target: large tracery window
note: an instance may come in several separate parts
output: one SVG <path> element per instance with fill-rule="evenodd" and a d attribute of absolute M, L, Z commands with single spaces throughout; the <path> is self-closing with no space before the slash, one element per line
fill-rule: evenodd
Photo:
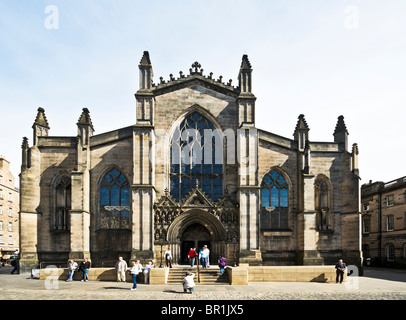
<path fill-rule="evenodd" d="M 197 180 L 200 187 L 207 196 L 216 201 L 222 196 L 223 162 L 223 149 L 222 136 L 209 120 L 197 112 L 193 112 L 186 117 L 176 129 L 171 140 L 170 154 L 170 195 L 177 201 L 182 200 L 196 185 Z"/>
<path fill-rule="evenodd" d="M 288 229 L 288 209 L 289 205 L 288 196 L 288 185 L 282 174 L 275 170 L 273 170 L 265 176 L 261 185 L 261 221 L 262 229 Z"/>
<path fill-rule="evenodd" d="M 119 170 L 114 168 L 105 175 L 101 183 L 100 190 L 100 204 L 99 229 L 130 229 L 129 220 L 130 211 L 129 202 L 129 183 L 125 176 Z"/>
<path fill-rule="evenodd" d="M 55 209 L 53 222 L 51 228 L 53 230 L 69 230 L 70 221 L 71 199 L 71 180 L 69 177 L 63 176 L 58 181 L 55 186 L 54 193 L 55 196 L 54 201 L 54 207 Z"/>

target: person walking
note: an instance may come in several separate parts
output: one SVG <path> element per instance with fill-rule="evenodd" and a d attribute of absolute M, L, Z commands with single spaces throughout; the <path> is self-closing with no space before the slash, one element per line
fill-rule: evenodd
<path fill-rule="evenodd" d="M 68 280 L 67 278 L 66 282 L 69 282 L 73 281 L 73 277 L 74 273 L 78 268 L 78 264 L 72 259 L 70 259 L 68 263 Z"/>
<path fill-rule="evenodd" d="M 142 272 L 142 266 L 139 262 L 139 260 L 135 261 L 137 262 L 133 261 L 132 262 L 132 267 L 130 268 L 129 269 L 131 276 L 132 276 L 133 286 L 131 289 L 131 290 L 135 290 L 137 287 L 137 277 L 140 272 Z"/>
<path fill-rule="evenodd" d="M 221 276 L 222 274 L 223 276 L 224 270 L 227 264 L 226 263 L 226 258 L 222 256 L 221 256 L 219 260 L 219 264 Z"/>
<path fill-rule="evenodd" d="M 204 247 L 200 250 L 199 255 L 199 259 L 201 260 L 201 264 L 203 269 L 206 269 L 207 265 L 207 253 L 204 249 Z"/>
<path fill-rule="evenodd" d="M 204 245 L 203 250 L 205 252 L 206 260 L 206 267 L 209 268 L 210 266 L 210 251 L 207 246 L 208 245 Z"/>
<path fill-rule="evenodd" d="M 344 272 L 346 268 L 346 266 L 342 259 L 340 259 L 338 263 L 337 263 L 335 267 L 336 269 L 336 282 L 337 284 L 340 280 L 340 285 L 343 281 Z"/>
<path fill-rule="evenodd" d="M 195 248 L 190 248 L 189 252 L 188 253 L 189 263 L 190 261 L 190 265 L 193 269 L 195 261 L 197 255 L 196 250 Z"/>
<path fill-rule="evenodd" d="M 192 273 L 188 271 L 186 274 L 186 275 L 183 280 L 183 285 L 184 293 L 188 293 L 187 292 L 188 289 L 191 295 L 192 294 L 194 290 L 195 285 L 194 278 L 195 274 Z"/>
<path fill-rule="evenodd" d="M 80 264 L 79 269 L 81 271 L 82 279 L 81 281 L 88 281 L 88 275 L 90 267 L 90 263 L 87 258 L 84 258 L 83 262 Z"/>
<path fill-rule="evenodd" d="M 17 256 L 15 259 L 11 261 L 11 266 L 12 264 L 13 268 L 11 272 L 11 274 L 15 274 L 13 273 L 17 271 L 18 274 L 18 268 L 19 260 Z"/>
<path fill-rule="evenodd" d="M 150 271 L 153 267 L 152 262 L 149 262 L 145 267 L 143 274 L 144 272 L 144 284 L 148 284 L 149 282 L 149 275 Z"/>
<path fill-rule="evenodd" d="M 164 254 L 165 258 L 166 264 L 167 267 L 172 268 L 172 256 L 171 252 L 170 247 L 168 247 Z"/>
<path fill-rule="evenodd" d="M 116 274 L 117 278 L 117 282 L 121 282 L 120 281 L 124 282 L 126 281 L 126 277 L 125 273 L 127 270 L 127 264 L 125 260 L 122 259 L 124 258 L 120 256 L 117 261 L 115 267 Z"/>

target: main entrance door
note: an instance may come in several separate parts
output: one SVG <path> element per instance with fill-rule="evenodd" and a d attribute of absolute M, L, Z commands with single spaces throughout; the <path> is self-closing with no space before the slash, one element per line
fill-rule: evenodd
<path fill-rule="evenodd" d="M 187 228 L 183 233 L 181 237 L 181 264 L 185 264 L 189 263 L 188 258 L 188 253 L 191 248 L 196 248 L 197 252 L 199 252 L 201 248 L 206 244 L 210 250 L 211 248 L 211 237 L 210 233 L 202 224 L 198 223 L 194 223 Z"/>

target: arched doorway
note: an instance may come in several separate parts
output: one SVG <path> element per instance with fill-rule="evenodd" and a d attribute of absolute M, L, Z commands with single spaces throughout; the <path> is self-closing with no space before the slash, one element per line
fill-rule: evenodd
<path fill-rule="evenodd" d="M 192 209 L 180 215 L 173 221 L 168 230 L 167 237 L 168 245 L 171 247 L 174 264 L 188 264 L 187 253 L 191 247 L 195 247 L 199 251 L 203 245 L 207 245 L 210 250 L 210 258 L 211 264 L 216 264 L 220 255 L 225 255 L 227 250 L 226 245 L 226 235 L 227 233 L 221 222 L 215 217 L 207 211 L 199 209 Z"/>

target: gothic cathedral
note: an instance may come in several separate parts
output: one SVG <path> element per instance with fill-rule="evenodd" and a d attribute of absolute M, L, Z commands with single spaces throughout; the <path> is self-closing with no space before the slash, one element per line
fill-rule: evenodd
<path fill-rule="evenodd" d="M 57 137 L 49 135 L 50 127 L 43 108 L 39 108 L 33 127 L 33 142 L 30 148 L 27 137 L 23 139 L 20 184 L 21 238 L 20 266 L 23 271 L 33 267 L 65 263 L 70 258 L 77 259 L 90 258 L 94 267 L 111 267 L 120 255 L 126 260 L 139 259 L 143 261 L 160 258 L 162 245 L 171 247 L 174 263 L 185 264 L 189 248 L 209 245 L 212 261 L 224 256 L 230 261 L 254 265 L 311 265 L 334 264 L 341 257 L 349 264 L 361 265 L 358 150 L 356 143 L 348 150 L 348 132 L 342 116 L 338 117 L 333 142 L 312 142 L 309 127 L 303 114 L 299 116 L 292 140 L 255 127 L 255 96 L 252 91 L 252 68 L 247 56 L 243 56 L 238 76 L 238 87 L 213 77 L 213 73 L 205 75 L 199 63 L 195 62 L 187 73 L 180 72 L 177 78 L 171 74 L 169 81 L 153 82 L 153 71 L 149 53 L 145 51 L 139 65 L 139 90 L 135 93 L 137 112 L 136 125 L 96 135 L 88 109 L 84 109 L 78 120 L 76 136 Z"/>

